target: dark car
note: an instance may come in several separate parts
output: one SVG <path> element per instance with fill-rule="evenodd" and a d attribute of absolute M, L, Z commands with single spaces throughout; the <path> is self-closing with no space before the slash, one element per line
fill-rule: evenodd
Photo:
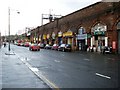
<path fill-rule="evenodd" d="M 37 44 L 30 44 L 29 46 L 29 50 L 36 51 L 40 51 L 40 46 Z"/>
<path fill-rule="evenodd" d="M 51 49 L 54 50 L 58 50 L 58 47 L 60 47 L 56 44 L 54 44 Z"/>
<path fill-rule="evenodd" d="M 51 49 L 53 47 L 51 45 L 47 44 L 46 45 L 44 48 L 47 49 Z"/>
<path fill-rule="evenodd" d="M 58 47 L 58 51 L 71 51 L 71 45 L 69 44 L 62 44 Z"/>
<path fill-rule="evenodd" d="M 112 47 L 104 47 L 103 53 L 112 53 Z"/>

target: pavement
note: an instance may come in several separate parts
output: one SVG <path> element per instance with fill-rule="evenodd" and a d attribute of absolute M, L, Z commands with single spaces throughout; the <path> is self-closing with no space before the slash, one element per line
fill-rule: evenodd
<path fill-rule="evenodd" d="M 49 86 L 44 83 L 43 80 L 42 80 L 39 78 L 27 67 L 26 66 L 14 52 L 12 50 L 9 54 L 9 50 L 8 52 L 7 47 L 4 48 L 3 46 L 0 50 L 0 89 L 3 88 L 2 90 L 7 90 L 4 88 L 14 88 L 14 89 L 15 90 L 15 88 L 42 88 L 42 89 L 45 88 L 49 89 Z"/>

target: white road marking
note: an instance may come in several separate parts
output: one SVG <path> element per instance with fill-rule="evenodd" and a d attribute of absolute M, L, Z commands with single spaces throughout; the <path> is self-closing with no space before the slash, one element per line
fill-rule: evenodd
<path fill-rule="evenodd" d="M 83 60 L 90 61 L 90 59 L 88 59 L 86 58 L 86 59 Z"/>
<path fill-rule="evenodd" d="M 31 67 L 30 69 L 35 72 L 36 72 L 40 71 L 36 68 Z"/>
<path fill-rule="evenodd" d="M 53 61 L 58 62 L 59 62 L 61 61 L 55 60 Z"/>
<path fill-rule="evenodd" d="M 40 72 L 39 72 L 38 68 L 35 68 L 30 65 L 25 59 L 26 58 L 20 58 L 21 61 L 33 72 L 36 76 L 44 81 L 49 87 L 54 88 L 56 89 L 54 90 L 60 90 L 59 87 L 58 87 L 53 83 L 46 78 L 46 77 L 39 73 L 42 73 Z"/>
<path fill-rule="evenodd" d="M 94 73 L 98 76 L 99 76 L 109 79 L 111 79 L 111 77 L 104 75 L 98 73 Z"/>

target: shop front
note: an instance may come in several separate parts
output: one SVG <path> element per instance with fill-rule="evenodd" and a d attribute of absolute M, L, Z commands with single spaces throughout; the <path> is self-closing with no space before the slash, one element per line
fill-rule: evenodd
<path fill-rule="evenodd" d="M 58 45 L 60 46 L 63 42 L 62 38 L 63 34 L 61 31 L 59 32 L 58 33 Z"/>
<path fill-rule="evenodd" d="M 72 46 L 73 42 L 73 39 L 72 41 L 73 37 L 73 32 L 72 31 L 68 31 L 64 33 L 63 32 L 64 43 L 67 44 L 71 44 Z"/>
<path fill-rule="evenodd" d="M 51 45 L 51 41 L 50 34 L 47 34 L 46 38 L 47 44 Z"/>
<path fill-rule="evenodd" d="M 42 43 L 47 44 L 46 38 L 47 40 L 47 35 L 45 34 L 43 34 L 42 39 Z"/>
<path fill-rule="evenodd" d="M 56 36 L 54 32 L 52 34 L 52 39 L 51 43 L 52 45 L 57 43 L 56 40 Z"/>
<path fill-rule="evenodd" d="M 106 32 L 107 34 L 106 30 L 107 31 L 106 25 L 104 25 L 99 23 L 97 24 L 93 27 L 91 31 L 92 35 L 91 40 L 91 47 L 94 47 L 97 52 L 101 52 L 102 50 L 102 48 L 106 46 L 107 48 L 108 44 L 108 37 L 106 37 Z"/>
<path fill-rule="evenodd" d="M 80 27 L 78 31 L 78 35 L 76 36 L 77 40 L 77 46 L 78 50 L 82 51 L 86 51 L 87 45 L 87 36 L 85 28 L 81 27 Z"/>
<path fill-rule="evenodd" d="M 87 34 L 78 34 L 77 37 L 77 42 L 78 50 L 82 51 L 86 51 L 86 47 L 87 43 L 86 40 L 87 42 Z"/>
<path fill-rule="evenodd" d="M 118 38 L 118 54 L 120 54 L 120 20 L 118 24 L 117 25 Z"/>

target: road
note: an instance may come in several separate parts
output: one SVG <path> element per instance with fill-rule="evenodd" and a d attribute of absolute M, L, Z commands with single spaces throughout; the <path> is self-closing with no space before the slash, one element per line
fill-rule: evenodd
<path fill-rule="evenodd" d="M 24 47 L 13 45 L 11 45 L 11 48 L 14 53 L 15 51 L 16 56 L 24 63 L 28 63 L 24 65 L 30 69 L 33 68 L 33 73 L 37 72 L 36 75 L 41 78 L 50 86 L 54 88 L 95 88 L 117 88 L 118 86 L 118 65 L 119 59 L 118 55 L 106 54 L 105 55 L 96 53 L 84 52 L 77 51 L 75 52 L 63 52 L 59 51 L 42 49 L 39 51 L 28 51 L 30 50 L 26 47 Z M 4 78 L 3 79 L 4 81 Z"/>

